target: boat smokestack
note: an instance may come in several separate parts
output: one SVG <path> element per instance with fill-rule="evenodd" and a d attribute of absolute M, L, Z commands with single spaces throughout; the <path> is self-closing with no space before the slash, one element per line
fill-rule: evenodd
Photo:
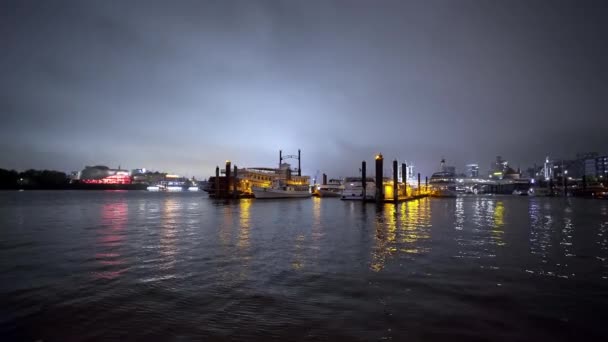
<path fill-rule="evenodd" d="M 226 187 L 225 190 L 227 196 L 230 192 L 231 184 L 231 162 L 228 160 L 227 159 L 225 166 Z"/>
<path fill-rule="evenodd" d="M 301 176 L 301 152 L 299 148 L 298 151 L 298 176 Z"/>

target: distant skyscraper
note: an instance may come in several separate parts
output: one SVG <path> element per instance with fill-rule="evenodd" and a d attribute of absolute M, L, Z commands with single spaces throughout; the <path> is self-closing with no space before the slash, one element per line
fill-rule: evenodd
<path fill-rule="evenodd" d="M 466 176 L 471 178 L 475 178 L 479 177 L 479 168 L 478 164 L 470 164 L 466 165 Z"/>
<path fill-rule="evenodd" d="M 608 156 L 597 157 L 584 160 L 584 172 L 586 176 L 590 176 L 604 179 L 608 179 Z"/>

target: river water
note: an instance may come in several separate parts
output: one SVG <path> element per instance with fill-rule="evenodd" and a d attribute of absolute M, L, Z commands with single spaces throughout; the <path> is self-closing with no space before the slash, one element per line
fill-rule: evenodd
<path fill-rule="evenodd" d="M 499 196 L 474 196 L 451 199 L 427 199 L 379 206 L 331 199 L 213 201 L 201 193 L 169 193 L 80 191 L 0 192 L 0 333 L 3 341 L 159 340 L 178 341 L 213 340 L 255 340 L 444 341 L 450 339 L 473 341 L 606 340 L 608 332 L 604 325 L 608 317 L 608 201 L 578 199 Z"/>

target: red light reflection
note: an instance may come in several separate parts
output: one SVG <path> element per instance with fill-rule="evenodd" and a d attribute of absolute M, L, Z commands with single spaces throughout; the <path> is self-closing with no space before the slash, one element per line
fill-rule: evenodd
<path fill-rule="evenodd" d="M 124 272 L 128 270 L 128 267 L 121 266 L 126 264 L 125 260 L 121 259 L 121 255 L 117 249 L 121 248 L 125 237 L 124 232 L 128 215 L 128 207 L 126 202 L 116 202 L 103 205 L 101 217 L 102 227 L 96 248 L 99 252 L 95 253 L 95 258 L 101 266 L 97 268 L 101 270 L 93 273 L 94 279 L 114 279 L 120 276 Z"/>

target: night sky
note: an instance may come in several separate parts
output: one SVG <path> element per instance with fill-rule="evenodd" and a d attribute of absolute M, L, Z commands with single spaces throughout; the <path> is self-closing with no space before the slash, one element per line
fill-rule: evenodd
<path fill-rule="evenodd" d="M 498 155 L 523 168 L 542 162 L 545 156 L 572 157 L 578 152 L 608 153 L 608 9 L 607 1 L 351 1 L 120 1 L 1 1 L 0 6 L 0 168 L 45 168 L 70 171 L 97 164 L 170 171 L 190 176 L 207 177 L 228 158 L 239 166 L 276 166 L 279 148 L 291 155 L 302 149 L 304 174 L 314 175 L 318 169 L 332 177 L 356 175 L 362 159 L 371 163 L 376 152 L 382 152 L 387 160 L 411 161 L 424 176 L 436 170 L 442 157 L 462 171 L 466 163 L 478 162 L 483 172 Z"/>

